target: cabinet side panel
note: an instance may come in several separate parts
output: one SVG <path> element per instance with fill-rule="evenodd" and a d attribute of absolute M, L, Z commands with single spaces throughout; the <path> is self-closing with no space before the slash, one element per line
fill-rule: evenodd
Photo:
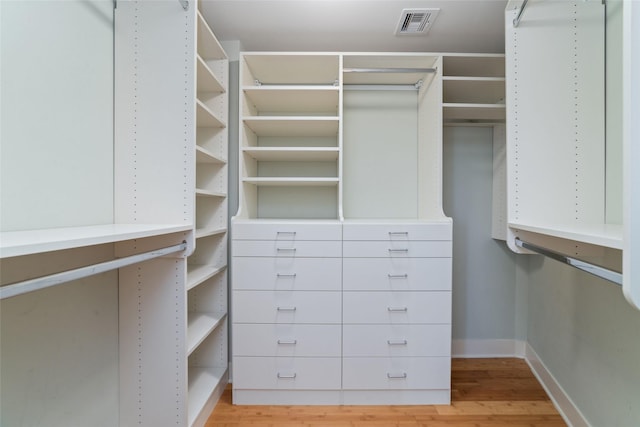
<path fill-rule="evenodd" d="M 190 224 L 194 222 L 195 152 L 195 68 L 194 37 L 195 15 L 194 7 L 185 12 L 179 2 L 167 1 L 139 2 L 119 1 L 116 11 L 115 41 L 117 73 L 115 83 L 116 113 L 115 118 L 115 221 L 121 223 L 179 223 Z"/>
<path fill-rule="evenodd" d="M 7 231 L 89 225 L 113 222 L 113 5 L 111 1 L 43 2 L 2 1 L 0 5 L 1 17 L 1 83 L 0 208 L 0 230 Z"/>

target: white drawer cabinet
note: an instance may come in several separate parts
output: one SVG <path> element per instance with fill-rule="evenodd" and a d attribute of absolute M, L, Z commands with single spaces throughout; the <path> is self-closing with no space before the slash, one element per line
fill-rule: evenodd
<path fill-rule="evenodd" d="M 392 389 L 450 389 L 450 375 L 451 361 L 450 357 L 391 358 L 355 358 L 345 357 L 343 363 L 343 389 L 365 389 L 369 390 Z"/>
<path fill-rule="evenodd" d="M 393 324 L 398 323 L 431 324 L 451 324 L 451 293 L 445 291 L 423 292 L 358 292 L 344 291 L 343 296 L 343 324 Z"/>
<path fill-rule="evenodd" d="M 328 222 L 304 223 L 292 221 L 273 221 L 245 222 L 238 221 L 234 223 L 233 240 L 245 240 L 302 241 L 308 240 L 313 241 L 329 240 L 342 241 L 342 225 L 338 222 Z"/>
<path fill-rule="evenodd" d="M 388 324 L 390 325 L 343 325 L 343 357 L 405 357 L 448 356 L 451 348 L 451 333 L 449 325 Z"/>
<path fill-rule="evenodd" d="M 292 323 L 325 324 L 341 324 L 341 293 L 332 291 L 321 292 L 317 291 L 234 291 L 232 304 L 234 323 Z"/>
<path fill-rule="evenodd" d="M 433 240 L 452 241 L 452 228 L 450 222 L 415 223 L 390 222 L 379 224 L 345 223 L 343 227 L 343 235 L 342 239 L 346 241 L 355 240 L 372 240 L 376 241 L 395 240 Z"/>
<path fill-rule="evenodd" d="M 285 258 L 298 257 L 341 257 L 342 253 L 342 246 L 340 241 L 309 241 L 287 240 L 275 240 L 271 241 L 265 240 L 233 240 L 233 257 L 261 257 L 259 256 Z"/>
<path fill-rule="evenodd" d="M 235 290 L 331 290 L 340 291 L 342 276 L 342 258 L 309 258 L 287 257 L 235 257 L 234 262 L 234 268 L 232 272 L 232 279 Z"/>
<path fill-rule="evenodd" d="M 234 357 L 234 369 L 233 384 L 235 388 L 244 389 L 256 389 L 277 390 L 281 389 L 294 390 L 336 390 L 341 388 L 341 358 L 268 357 Z"/>
<path fill-rule="evenodd" d="M 342 338 L 340 325 L 276 324 L 235 324 L 234 329 L 233 351 L 237 356 L 307 357 L 341 357 L 341 348 Z"/>
<path fill-rule="evenodd" d="M 452 252 L 452 246 L 451 242 L 443 241 L 420 241 L 398 240 L 391 240 L 389 241 L 347 241 L 343 242 L 343 254 L 344 258 L 355 257 L 392 258 L 427 257 L 447 257 Z"/>
<path fill-rule="evenodd" d="M 386 259 L 374 258 L 344 258 L 343 263 L 343 290 L 392 291 L 407 291 L 450 290 L 452 281 L 452 265 L 451 258 L 409 258 L 391 257 Z"/>

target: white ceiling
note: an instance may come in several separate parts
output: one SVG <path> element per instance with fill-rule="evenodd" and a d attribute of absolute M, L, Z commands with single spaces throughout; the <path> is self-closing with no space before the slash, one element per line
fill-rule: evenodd
<path fill-rule="evenodd" d="M 495 53 L 504 53 L 504 10 L 508 0 L 200 0 L 202 13 L 213 29 L 219 39 L 224 41 L 239 40 L 244 51 L 401 51 Z M 440 8 L 440 12 L 431 29 L 426 35 L 414 36 L 398 36 L 394 34 L 403 8 L 435 8 Z"/>

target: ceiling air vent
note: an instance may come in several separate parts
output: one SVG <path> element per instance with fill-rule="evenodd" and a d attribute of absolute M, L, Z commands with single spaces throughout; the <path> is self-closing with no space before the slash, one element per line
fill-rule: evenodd
<path fill-rule="evenodd" d="M 403 9 L 395 34 L 398 35 L 422 35 L 426 34 L 432 25 L 439 12 L 440 8 L 430 8 L 428 9 Z"/>

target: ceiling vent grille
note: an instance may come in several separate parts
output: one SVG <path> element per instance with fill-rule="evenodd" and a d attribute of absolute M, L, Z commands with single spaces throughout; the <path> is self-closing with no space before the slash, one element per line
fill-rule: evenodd
<path fill-rule="evenodd" d="M 438 14 L 440 9 L 436 8 L 432 8 L 428 9 L 403 9 L 395 34 L 398 35 L 425 35 L 431 27 Z"/>

